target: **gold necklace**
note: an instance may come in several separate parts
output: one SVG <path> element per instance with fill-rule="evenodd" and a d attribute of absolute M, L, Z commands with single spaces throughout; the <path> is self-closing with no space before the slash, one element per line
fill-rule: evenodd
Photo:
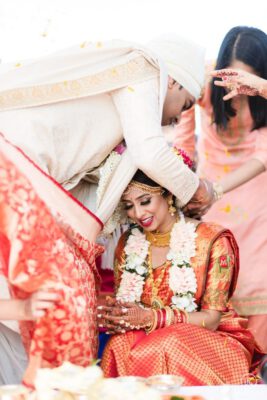
<path fill-rule="evenodd" d="M 158 232 L 153 233 L 149 231 L 146 231 L 145 234 L 146 234 L 146 238 L 150 243 L 152 246 L 161 247 L 169 247 L 170 240 L 171 236 L 171 231 L 169 231 L 165 233 L 156 233 Z"/>
<path fill-rule="evenodd" d="M 151 248 L 150 246 L 147 260 L 148 266 L 148 276 L 147 280 L 151 289 L 151 304 L 152 308 L 157 308 L 155 309 L 163 308 L 164 306 L 164 302 L 159 298 L 158 293 L 159 289 L 162 284 L 163 279 L 166 272 L 167 263 L 165 261 L 165 265 L 160 268 L 162 268 L 160 272 L 158 277 L 154 280 L 154 270 L 152 264 L 152 253 Z"/>

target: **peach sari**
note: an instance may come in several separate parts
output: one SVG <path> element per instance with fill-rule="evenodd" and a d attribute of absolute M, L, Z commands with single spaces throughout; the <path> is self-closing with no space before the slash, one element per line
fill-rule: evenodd
<path fill-rule="evenodd" d="M 223 198 L 214 204 L 210 211 L 205 215 L 204 220 L 216 222 L 230 229 L 234 234 L 239 246 L 240 254 L 240 271 L 236 289 L 233 299 L 233 305 L 238 313 L 249 317 L 249 326 L 258 342 L 267 350 L 266 338 L 267 332 L 267 281 L 266 277 L 267 219 L 267 171 L 248 182 L 230 192 L 224 194 Z M 195 112 L 194 108 L 184 112 L 180 122 L 176 128 L 175 141 L 176 146 L 182 148 L 194 157 L 197 149 L 198 171 L 199 176 L 214 181 L 218 181 L 239 167 L 247 161 L 254 158 L 262 162 L 267 169 L 267 127 L 251 131 L 252 119 L 246 99 L 242 96 L 236 99 L 233 105 L 238 114 L 230 120 L 228 130 L 219 135 L 214 124 L 212 124 L 212 107 L 210 101 L 210 87 L 207 85 L 203 96 L 199 102 L 201 118 L 201 131 L 196 145 L 195 140 Z"/>

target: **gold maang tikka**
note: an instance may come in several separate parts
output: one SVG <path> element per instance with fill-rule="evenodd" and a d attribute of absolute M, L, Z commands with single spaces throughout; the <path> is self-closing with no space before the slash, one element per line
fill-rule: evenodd
<path fill-rule="evenodd" d="M 133 179 L 127 187 L 123 194 L 123 196 L 127 195 L 130 191 L 130 190 L 135 189 L 140 190 L 146 193 L 157 195 L 161 195 L 164 193 L 164 189 L 160 186 L 151 186 L 134 180 Z"/>

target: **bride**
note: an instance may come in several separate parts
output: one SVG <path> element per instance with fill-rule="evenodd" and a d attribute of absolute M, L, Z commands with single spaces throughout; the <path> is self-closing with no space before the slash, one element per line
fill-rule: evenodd
<path fill-rule="evenodd" d="M 110 298 L 105 306 L 99 306 L 99 325 L 106 328 L 108 333 L 113 334 L 104 351 L 102 365 L 106 377 L 113 377 L 125 375 L 147 376 L 159 374 L 173 374 L 183 376 L 185 380 L 185 385 L 241 384 L 249 373 L 254 347 L 254 340 L 251 333 L 246 329 L 247 320 L 235 314 L 229 302 L 236 285 L 239 265 L 238 247 L 232 233 L 218 225 L 185 218 L 181 211 L 175 207 L 175 198 L 171 193 L 154 182 L 140 171 L 137 172 L 123 194 L 121 201 L 128 216 L 134 222 L 130 229 L 121 236 L 116 251 L 115 268 L 116 300 Z"/>

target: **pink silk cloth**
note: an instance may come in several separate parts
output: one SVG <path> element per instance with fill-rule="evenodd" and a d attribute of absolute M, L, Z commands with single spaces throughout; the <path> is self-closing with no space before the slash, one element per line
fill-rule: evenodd
<path fill-rule="evenodd" d="M 182 323 L 154 331 L 148 335 L 142 330 L 115 335 L 109 341 L 104 351 L 101 365 L 106 377 L 113 377 L 127 375 L 147 376 L 161 374 L 171 374 L 183 376 L 185 385 L 204 385 L 241 384 L 247 379 L 254 350 L 254 340 L 250 332 L 246 329 L 247 320 L 235 314 L 229 304 L 229 300 L 234 290 L 237 278 L 239 265 L 238 250 L 235 240 L 231 232 L 215 225 L 203 223 L 197 227 L 197 253 L 191 263 L 195 271 L 197 282 L 196 302 L 201 309 L 210 309 L 222 311 L 222 319 L 216 332 L 195 325 Z M 159 290 L 157 295 L 164 305 L 169 305 L 173 294 L 169 287 L 169 272 L 170 264 L 168 260 L 164 265 L 155 269 L 153 273 L 153 279 Z M 116 282 L 119 283 L 121 271 L 120 266 L 124 262 L 123 239 L 119 243 L 116 254 L 117 258 L 117 267 Z M 142 301 L 145 305 L 150 306 L 152 298 L 152 287 L 150 282 L 147 278 L 144 286 Z"/>
<path fill-rule="evenodd" d="M 234 234 L 240 248 L 240 271 L 236 289 L 233 299 L 233 304 L 236 310 L 240 315 L 251 316 L 250 325 L 254 319 L 252 330 L 261 344 L 265 344 L 267 350 L 266 340 L 267 330 L 267 285 L 266 272 L 267 224 L 267 172 L 264 172 L 245 184 L 224 195 L 222 199 L 215 203 L 211 209 L 204 217 L 204 221 L 213 221 L 230 229 Z M 267 127 L 251 131 L 252 125 L 252 119 L 245 95 L 234 99 L 233 106 L 237 111 L 237 115 L 229 120 L 229 129 L 219 135 L 212 120 L 212 109 L 210 101 L 210 87 L 208 83 L 203 96 L 199 102 L 201 121 L 200 133 L 198 137 L 198 144 L 195 143 L 195 109 L 184 112 L 180 122 L 177 126 L 174 141 L 176 146 L 180 147 L 198 160 L 198 173 L 200 177 L 207 178 L 212 181 L 218 181 L 252 158 L 261 161 L 267 168 Z"/>
<path fill-rule="evenodd" d="M 67 361 L 86 367 L 96 355 L 98 343 L 96 325 L 96 287 L 98 283 L 98 275 L 94 260 L 102 251 L 102 247 L 93 243 L 101 224 L 99 220 L 73 198 L 59 185 L 37 167 L 19 150 L 0 137 L 0 273 L 4 274 L 9 284 L 11 296 L 16 299 L 26 299 L 34 292 L 43 287 L 51 287 L 59 293 L 60 298 L 53 307 L 46 312 L 45 316 L 34 321 L 21 321 L 20 326 L 22 339 L 29 356 L 29 363 L 23 380 L 27 384 L 32 385 L 37 367 L 56 367 Z"/>

